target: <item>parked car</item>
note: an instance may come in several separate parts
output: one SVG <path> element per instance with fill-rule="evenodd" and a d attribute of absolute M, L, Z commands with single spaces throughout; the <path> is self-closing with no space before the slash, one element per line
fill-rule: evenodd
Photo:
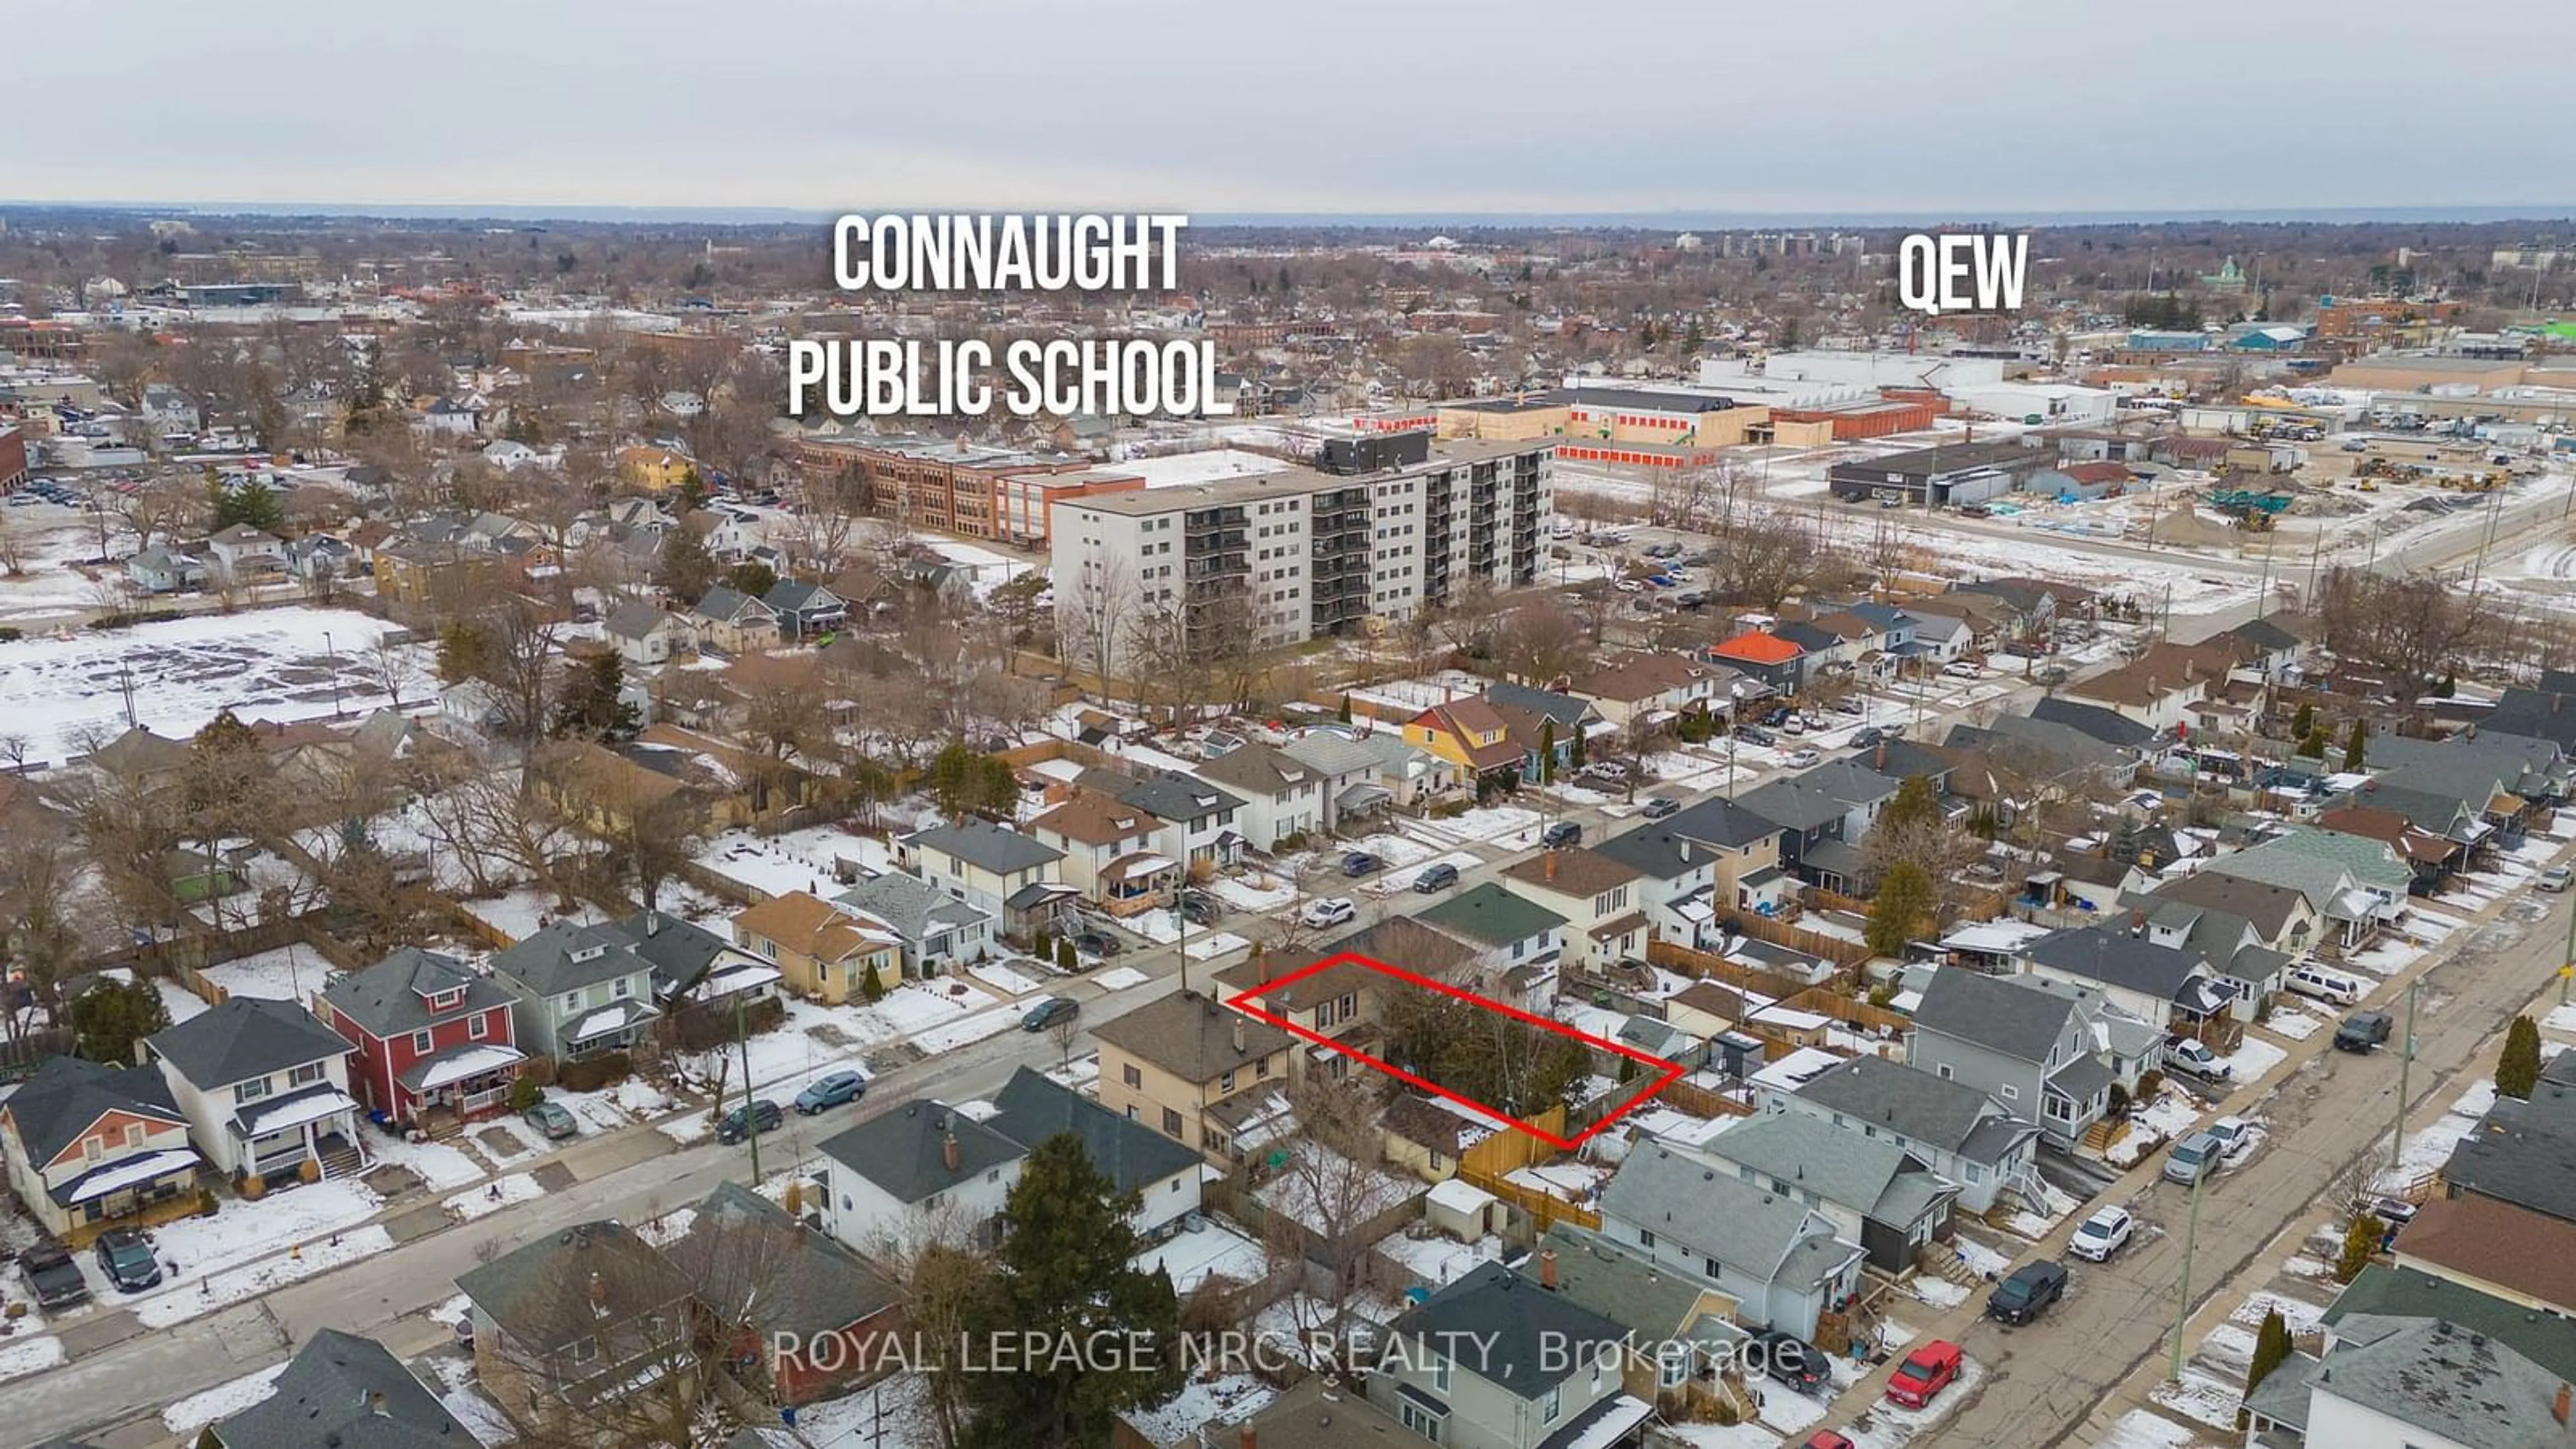
<path fill-rule="evenodd" d="M 1051 996 L 1040 1001 L 1023 1016 L 1023 1030 L 1030 1032 L 1042 1031 L 1062 1020 L 1077 1015 L 1079 1011 L 1079 1002 L 1067 997 Z"/>
<path fill-rule="evenodd" d="M 2031 676 L 2035 681 L 2044 685 L 2063 684 L 2072 677 L 2071 669 L 2061 664 L 2050 663 L 2040 665 L 2032 671 Z"/>
<path fill-rule="evenodd" d="M 1990 1293 L 1985 1311 L 1987 1316 L 2009 1325 L 2023 1325 L 2035 1321 L 2047 1307 L 2062 1298 L 2068 1279 L 2067 1271 L 2061 1264 L 2047 1259 L 2023 1265 L 2008 1276 Z"/>
<path fill-rule="evenodd" d="M 1938 1394 L 1958 1377 L 1964 1356 L 1959 1345 L 1948 1340 L 1936 1340 L 1910 1354 L 1895 1371 L 1885 1392 L 1886 1399 L 1904 1407 L 1920 1409 L 1929 1405 Z"/>
<path fill-rule="evenodd" d="M 1616 783 L 1624 783 L 1631 773 L 1625 761 L 1606 760 L 1587 764 L 1581 773 L 1586 777 Z"/>
<path fill-rule="evenodd" d="M 1310 928 L 1327 928 L 1348 922 L 1356 916 L 1356 904 L 1348 898 L 1334 897 L 1311 902 L 1300 915 L 1300 921 Z"/>
<path fill-rule="evenodd" d="M 1821 752 L 1811 747 L 1800 747 L 1786 752 L 1783 757 L 1785 764 L 1793 768 L 1807 768 L 1820 764 L 1822 757 Z"/>
<path fill-rule="evenodd" d="M 2204 1130 L 2219 1142 L 2223 1159 L 2229 1161 L 2239 1160 L 2252 1148 L 2256 1139 L 2255 1128 L 2242 1117 L 2228 1116 L 2216 1120 Z"/>
<path fill-rule="evenodd" d="M 778 1129 L 783 1123 L 784 1114 L 776 1103 L 768 1099 L 757 1099 L 746 1106 L 738 1106 L 725 1113 L 719 1121 L 716 1139 L 724 1145 L 743 1141 L 756 1132 L 766 1132 Z"/>
<path fill-rule="evenodd" d="M 1569 847 L 1580 843 L 1582 836 L 1581 823 L 1573 821 L 1557 821 L 1547 826 L 1541 834 L 1541 845 L 1551 849 Z"/>
<path fill-rule="evenodd" d="M 556 1102 L 543 1100 L 533 1104 L 522 1113 L 523 1120 L 548 1140 L 561 1140 L 578 1135 L 579 1129 L 578 1122 L 568 1110 Z"/>
<path fill-rule="evenodd" d="M 1987 505 L 1974 503 L 1960 505 L 1958 509 L 1959 514 L 1963 517 L 1972 518 L 1988 518 L 1992 516 L 1992 510 Z"/>
<path fill-rule="evenodd" d="M 40 1308 L 50 1312 L 87 1302 L 91 1295 L 84 1276 L 67 1251 L 54 1243 L 43 1243 L 22 1252 L 17 1260 Z"/>
<path fill-rule="evenodd" d="M 1649 820 L 1662 819 L 1678 813 L 1682 807 L 1679 801 L 1666 797 L 1654 797 L 1644 802 L 1641 812 L 1643 818 Z"/>
<path fill-rule="evenodd" d="M 2392 1230 L 2402 1229 L 2412 1221 L 2418 1210 L 2417 1205 L 2401 1197 L 2381 1196 L 2373 1200 L 2369 1208 L 2370 1215 L 2378 1218 Z"/>
<path fill-rule="evenodd" d="M 1754 1336 L 1744 1351 L 1755 1359 L 1764 1376 L 1805 1393 L 1811 1393 L 1830 1384 L 1829 1360 L 1819 1350 L 1788 1333 L 1777 1330 L 1766 1330 Z"/>
<path fill-rule="evenodd" d="M 2170 1069 L 2198 1077 L 2207 1082 L 2225 1082 L 2233 1075 L 2230 1064 L 2197 1039 L 2183 1038 L 2169 1042 L 2166 1048 L 2166 1061 Z"/>
<path fill-rule="evenodd" d="M 2098 1210 L 2077 1227 L 2069 1243 L 2070 1255 L 2096 1262 L 2106 1262 L 2131 1240 L 2135 1227 L 2134 1218 L 2127 1210 L 2116 1206 L 2106 1206 Z"/>
<path fill-rule="evenodd" d="M 1459 871 L 1455 865 L 1447 862 L 1437 862 L 1419 871 L 1412 884 L 1412 888 L 1417 892 L 1429 894 L 1454 886 L 1459 882 Z"/>
<path fill-rule="evenodd" d="M 1614 588 L 1618 591 L 1624 593 L 1639 593 L 1643 591 L 1644 585 L 1635 579 L 1627 578 L 1621 578 L 1615 582 Z"/>
<path fill-rule="evenodd" d="M 1845 696 L 1832 702 L 1828 707 L 1833 712 L 1850 716 L 1860 716 L 1866 713 L 1866 704 L 1857 697 Z"/>
<path fill-rule="evenodd" d="M 1644 551 L 1648 557 L 1660 559 L 1677 558 L 1683 553 L 1683 546 L 1677 542 L 1669 541 L 1648 546 Z"/>
<path fill-rule="evenodd" d="M 1973 664 L 1963 661 L 1954 661 L 1943 666 L 1941 673 L 1949 677 L 1967 679 L 1975 679 L 1981 677 L 1981 671 Z"/>
<path fill-rule="evenodd" d="M 1759 725 L 1748 724 L 1739 727 L 1735 732 L 1735 737 L 1744 743 L 1768 747 L 1776 744 L 1776 737 L 1771 730 Z"/>
<path fill-rule="evenodd" d="M 1373 873 L 1382 868 L 1383 862 L 1380 857 L 1366 851 L 1352 851 L 1344 854 L 1340 862 L 1341 873 L 1347 878 L 1359 878 Z"/>
<path fill-rule="evenodd" d="M 1123 945 L 1115 936 L 1104 930 L 1094 927 L 1086 927 L 1076 932 L 1072 938 L 1077 952 L 1098 957 L 1113 957 L 1123 952 Z"/>
<path fill-rule="evenodd" d="M 2164 1179 L 2188 1185 L 2195 1184 L 2212 1174 L 2221 1160 L 2222 1146 L 2218 1139 L 2205 1132 L 2195 1132 L 2174 1145 L 2169 1151 L 2162 1173 Z"/>
<path fill-rule="evenodd" d="M 130 1228 L 110 1228 L 94 1241 L 95 1255 L 104 1274 L 120 1291 L 132 1293 L 158 1286 L 163 1280 L 163 1269 L 157 1254 L 141 1232 Z"/>
<path fill-rule="evenodd" d="M 1790 714 L 1783 718 L 1776 727 L 1783 734 L 1794 736 L 1806 733 L 1808 728 L 1806 721 L 1800 715 Z"/>
<path fill-rule="evenodd" d="M 1758 716 L 1757 723 L 1767 726 L 1777 727 L 1786 723 L 1796 711 L 1784 705 L 1775 707 Z"/>
<path fill-rule="evenodd" d="M 2567 891 L 2575 875 L 2568 866 L 2552 866 L 2541 871 L 2537 884 L 2540 890 L 2555 893 Z"/>
<path fill-rule="evenodd" d="M 1212 928 L 1222 916 L 1221 903 L 1213 896 L 1204 892 L 1191 890 L 1182 892 L 1179 908 L 1180 913 L 1187 922 Z"/>
<path fill-rule="evenodd" d="M 1864 749 L 1878 746 L 1886 737 L 1884 731 L 1876 727 L 1864 727 L 1853 734 L 1850 741 L 1851 747 Z"/>
<path fill-rule="evenodd" d="M 859 1100 L 865 1093 L 867 1082 L 863 1074 L 856 1071 L 845 1070 L 831 1073 L 808 1084 L 793 1100 L 793 1105 L 800 1114 L 811 1116 L 827 1109 Z"/>
<path fill-rule="evenodd" d="M 2366 1053 L 2390 1040 L 2393 1024 L 2387 1012 L 2371 1010 L 2353 1013 L 2339 1026 L 2332 1043 L 2339 1050 L 2360 1053 Z"/>

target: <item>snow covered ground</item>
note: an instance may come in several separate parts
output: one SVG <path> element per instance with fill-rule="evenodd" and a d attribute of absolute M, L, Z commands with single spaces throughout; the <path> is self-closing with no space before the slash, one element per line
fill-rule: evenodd
<path fill-rule="evenodd" d="M 272 1192 L 259 1201 L 222 1200 L 215 1216 L 179 1218 L 149 1230 L 160 1257 L 178 1262 L 180 1273 L 173 1291 L 193 1293 L 198 1279 L 364 1223 L 382 1208 L 382 1200 L 362 1183 L 346 1179 L 331 1179 Z M 95 1280 L 92 1287 L 103 1299 L 116 1297 Z M 87 1267 L 92 1261 L 88 1255 L 75 1255 Z"/>
<path fill-rule="evenodd" d="M 2237 1050 L 2221 1059 L 2230 1065 L 2232 1081 L 2239 1084 L 2257 1081 L 2287 1058 L 2287 1050 L 2249 1034 L 2242 1039 Z"/>
<path fill-rule="evenodd" d="M 164 1408 L 162 1420 L 166 1429 L 184 1439 L 209 1425 L 262 1402 L 273 1396 L 275 1381 L 290 1364 L 284 1361 L 177 1401 Z"/>
<path fill-rule="evenodd" d="M 334 968 L 317 952 L 306 945 L 292 944 L 208 968 L 202 973 L 210 983 L 220 986 L 229 996 L 244 996 L 302 1003 L 321 990 Z"/>
<path fill-rule="evenodd" d="M 2176 1087 L 2167 1086 L 2152 1103 L 2143 1104 L 2133 1115 L 2127 1131 L 2104 1152 L 2107 1160 L 2116 1166 L 2129 1167 L 2165 1143 L 2191 1132 L 2205 1107 L 2188 1093 Z"/>
<path fill-rule="evenodd" d="M 880 874 L 896 868 L 885 842 L 845 831 L 836 825 L 809 828 L 766 837 L 746 830 L 727 831 L 710 838 L 697 856 L 700 866 L 744 885 L 765 897 L 803 890 L 829 897 L 844 889 L 836 879 L 837 864 L 845 860 Z"/>
<path fill-rule="evenodd" d="M 1376 876 L 1357 883 L 1359 893 L 1382 899 L 1413 891 L 1415 880 L 1422 872 L 1435 865 L 1448 864 L 1463 874 L 1484 864 L 1480 857 L 1470 851 L 1458 850 L 1396 868 L 1392 866 Z"/>
<path fill-rule="evenodd" d="M 1044 983 L 1035 977 L 1013 968 L 1010 964 L 996 961 L 970 967 L 969 974 L 979 981 L 998 989 L 1005 997 L 1016 998 L 1043 990 Z"/>
<path fill-rule="evenodd" d="M 126 689 L 131 687 L 133 717 L 166 737 L 187 738 L 227 707 L 245 721 L 292 721 L 331 715 L 334 708 L 333 675 L 338 674 L 337 703 L 344 712 L 363 712 L 389 702 L 362 674 L 363 655 L 393 626 L 356 610 L 286 606 L 226 615 L 209 614 L 115 631 L 51 635 L 0 645 L 0 698 L 10 701 L 10 729 L 31 739 L 31 756 L 58 760 L 73 752 L 73 737 L 86 726 L 122 731 L 127 720 Z"/>
<path fill-rule="evenodd" d="M 380 1162 L 403 1166 L 418 1175 L 429 1190 L 442 1191 L 481 1181 L 486 1171 L 459 1149 L 442 1142 L 409 1142 L 378 1131 L 367 1137 L 367 1148 Z"/>
<path fill-rule="evenodd" d="M 487 1185 L 449 1197 L 443 1204 L 448 1213 L 459 1221 L 471 1221 L 519 1203 L 533 1200 L 543 1195 L 543 1190 L 530 1175 L 522 1173 L 497 1178 Z"/>
<path fill-rule="evenodd" d="M 1254 873 L 1239 877 L 1220 875 L 1205 888 L 1231 910 L 1259 913 L 1282 909 L 1294 901 L 1297 894 L 1294 880 L 1283 875 Z"/>
<path fill-rule="evenodd" d="M 166 1327 L 241 1302 L 333 1268 L 390 1250 L 394 1243 L 384 1227 L 369 1225 L 301 1246 L 285 1255 L 197 1280 L 195 1288 L 161 1292 L 134 1305 L 136 1318 L 148 1328 Z"/>
<path fill-rule="evenodd" d="M 1199 1228 L 1184 1231 L 1137 1254 L 1132 1266 L 1148 1273 L 1158 1266 L 1170 1272 L 1177 1292 L 1185 1298 L 1213 1275 L 1244 1285 L 1258 1283 L 1268 1275 L 1268 1255 L 1263 1245 L 1217 1218 L 1202 1218 Z"/>
<path fill-rule="evenodd" d="M 49 1335 L 30 1338 L 14 1335 L 0 1342 L 0 1383 L 59 1366 L 67 1361 L 67 1354 L 60 1340 Z"/>
<path fill-rule="evenodd" d="M 1120 966 L 1101 972 L 1093 977 L 1094 984 L 1105 992 L 1115 992 L 1144 984 L 1150 979 L 1147 974 L 1132 967 Z"/>
<path fill-rule="evenodd" d="M 550 891 L 527 887 L 497 898 L 459 902 L 464 910 L 515 942 L 529 937 L 549 923 L 568 921 L 590 925 L 606 920 L 604 913 L 584 902 L 577 902 L 573 912 L 557 912 L 560 903 Z"/>
<path fill-rule="evenodd" d="M 2288 1040 L 2305 1040 L 2327 1025 L 2323 1018 L 2297 1010 L 2282 1008 L 2274 1010 L 2262 1024 L 2264 1030 Z"/>

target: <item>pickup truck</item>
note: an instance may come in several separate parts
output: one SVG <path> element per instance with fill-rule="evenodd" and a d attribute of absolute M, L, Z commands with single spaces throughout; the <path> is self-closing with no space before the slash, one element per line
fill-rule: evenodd
<path fill-rule="evenodd" d="M 2168 1043 L 2165 1054 L 2168 1067 L 2212 1083 L 2226 1082 L 2233 1073 L 2229 1063 L 2215 1054 L 2203 1043 L 2194 1039 L 2185 1038 Z"/>
<path fill-rule="evenodd" d="M 78 1305 L 90 1300 L 90 1290 L 80 1269 L 68 1252 L 59 1246 L 47 1243 L 26 1250 L 19 1256 L 19 1263 L 40 1307 L 49 1312 Z"/>

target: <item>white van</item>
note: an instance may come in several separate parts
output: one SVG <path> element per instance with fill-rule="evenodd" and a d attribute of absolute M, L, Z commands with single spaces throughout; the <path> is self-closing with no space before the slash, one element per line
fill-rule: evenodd
<path fill-rule="evenodd" d="M 2285 984 L 2292 991 L 2340 1006 L 2348 1007 L 2359 1004 L 2368 993 L 2368 985 L 2361 978 L 2310 962 L 2293 967 L 2287 972 Z"/>

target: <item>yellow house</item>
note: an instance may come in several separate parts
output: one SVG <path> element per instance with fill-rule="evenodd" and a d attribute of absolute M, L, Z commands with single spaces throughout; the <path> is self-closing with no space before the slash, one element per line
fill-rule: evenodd
<path fill-rule="evenodd" d="M 856 908 L 798 891 L 776 896 L 738 913 L 733 919 L 735 944 L 779 968 L 785 985 L 811 999 L 835 1006 L 866 992 L 865 980 L 872 974 L 881 990 L 890 990 L 901 981 L 901 937 L 890 925 Z"/>
<path fill-rule="evenodd" d="M 661 493 L 678 488 L 695 469 L 694 460 L 671 450 L 641 446 L 630 446 L 620 450 L 616 460 L 619 474 L 627 481 L 650 492 Z"/>
<path fill-rule="evenodd" d="M 1426 709 L 1400 726 L 1405 742 L 1480 776 L 1523 764 L 1523 751 L 1509 741 L 1507 721 L 1482 698 L 1468 697 Z"/>
<path fill-rule="evenodd" d="M 1101 1049 L 1097 1093 L 1101 1104 L 1174 1139 L 1219 1164 L 1234 1164 L 1293 1128 L 1286 1095 L 1296 1037 L 1193 991 L 1171 995 L 1093 1028 Z"/>

